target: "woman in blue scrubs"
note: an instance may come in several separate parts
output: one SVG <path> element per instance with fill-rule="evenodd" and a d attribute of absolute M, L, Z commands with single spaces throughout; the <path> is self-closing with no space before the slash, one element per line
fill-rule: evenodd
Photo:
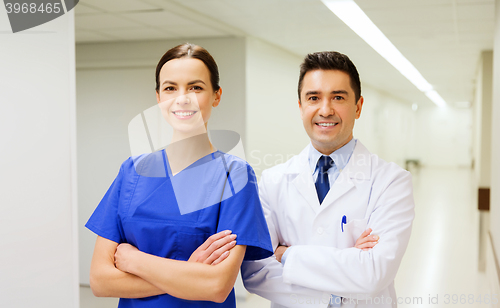
<path fill-rule="evenodd" d="M 91 264 L 90 281 L 95 296 L 120 297 L 119 307 L 236 307 L 233 287 L 242 261 L 266 258 L 273 254 L 270 238 L 260 203 L 254 173 L 248 163 L 234 156 L 223 153 L 214 148 L 208 137 L 206 129 L 212 108 L 219 104 L 222 92 L 216 63 L 206 50 L 196 45 L 184 44 L 173 48 L 165 53 L 159 62 L 156 70 L 156 88 L 157 100 L 163 116 L 174 129 L 172 142 L 165 150 L 130 158 L 123 163 L 115 180 L 85 226 L 98 235 Z"/>

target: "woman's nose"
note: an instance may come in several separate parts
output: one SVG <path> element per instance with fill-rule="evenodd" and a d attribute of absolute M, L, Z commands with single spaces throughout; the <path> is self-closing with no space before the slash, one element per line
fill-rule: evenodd
<path fill-rule="evenodd" d="M 190 100 L 188 96 L 184 94 L 179 95 L 176 99 L 175 102 L 175 103 L 179 105 L 185 105 L 190 103 Z"/>

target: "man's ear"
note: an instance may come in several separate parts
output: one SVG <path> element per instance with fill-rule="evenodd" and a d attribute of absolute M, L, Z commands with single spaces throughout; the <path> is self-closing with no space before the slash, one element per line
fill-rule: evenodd
<path fill-rule="evenodd" d="M 364 99 L 361 95 L 356 105 L 356 119 L 359 119 L 361 112 L 364 101 Z"/>
<path fill-rule="evenodd" d="M 302 100 L 298 99 L 298 104 L 300 112 L 301 119 L 303 119 L 303 113 L 302 108 L 301 101 Z"/>
<path fill-rule="evenodd" d="M 222 92 L 222 88 L 219 88 L 215 93 L 215 97 L 214 101 L 212 105 L 213 107 L 217 107 L 219 105 L 221 98 Z"/>

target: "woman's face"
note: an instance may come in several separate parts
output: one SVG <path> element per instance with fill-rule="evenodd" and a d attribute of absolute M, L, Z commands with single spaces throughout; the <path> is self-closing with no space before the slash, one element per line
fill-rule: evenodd
<path fill-rule="evenodd" d="M 172 59 L 165 63 L 160 71 L 159 77 L 160 85 L 157 95 L 157 99 L 164 117 L 167 121 L 176 131 L 186 133 L 199 133 L 200 129 L 206 131 L 206 125 L 211 114 L 211 108 L 215 107 L 219 104 L 222 90 L 214 91 L 210 79 L 210 73 L 207 67 L 201 60 L 193 58 Z"/>

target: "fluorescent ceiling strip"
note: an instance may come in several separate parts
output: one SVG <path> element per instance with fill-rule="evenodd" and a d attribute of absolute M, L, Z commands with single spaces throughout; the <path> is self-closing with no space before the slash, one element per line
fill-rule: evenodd
<path fill-rule="evenodd" d="M 321 0 L 331 11 L 384 58 L 421 91 L 425 93 L 435 104 L 441 107 L 446 106 L 446 103 L 420 73 L 401 53 L 388 39 L 369 18 L 353 0 Z"/>
<path fill-rule="evenodd" d="M 434 90 L 429 91 L 425 92 L 425 95 L 438 106 L 444 108 L 442 107 L 446 107 L 446 103 L 442 97 Z"/>

